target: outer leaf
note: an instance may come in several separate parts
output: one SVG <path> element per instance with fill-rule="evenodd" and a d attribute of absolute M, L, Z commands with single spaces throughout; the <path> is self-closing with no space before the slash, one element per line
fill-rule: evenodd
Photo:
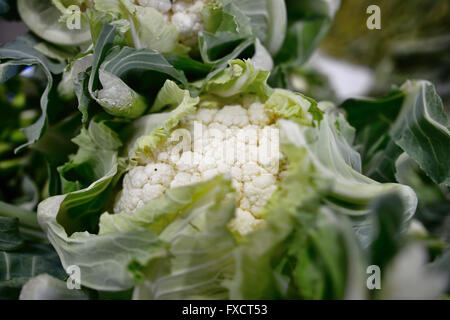
<path fill-rule="evenodd" d="M 155 226 L 161 230 L 160 237 L 168 246 L 168 256 L 162 260 L 155 260 L 142 269 L 138 268 L 135 272 L 138 277 L 145 277 L 144 282 L 135 289 L 134 298 L 141 299 L 191 299 L 195 298 L 206 299 L 223 299 L 228 297 L 228 292 L 222 282 L 231 276 L 233 262 L 232 251 L 235 245 L 233 238 L 227 227 L 234 214 L 235 208 L 235 197 L 230 197 L 231 189 L 231 183 L 220 176 L 202 185 L 181 188 L 178 193 L 175 189 L 165 200 L 176 201 L 171 207 L 160 206 L 164 201 L 154 202 L 158 207 L 157 211 L 149 210 L 152 206 L 147 207 L 146 219 L 153 219 L 154 224 L 149 225 L 152 230 Z M 172 211 L 178 205 L 185 205 L 187 210 Z M 191 197 L 189 194 L 189 187 L 194 191 Z M 174 214 L 178 215 L 176 219 L 170 218 Z M 163 215 L 157 214 L 162 208 Z M 202 189 L 201 193 L 196 192 Z M 142 212 L 140 216 L 144 218 Z"/>
<path fill-rule="evenodd" d="M 371 228 L 369 204 L 374 199 L 387 192 L 398 191 L 401 195 L 403 200 L 406 204 L 403 213 L 403 220 L 408 221 L 415 212 L 417 205 L 417 198 L 413 190 L 409 187 L 391 183 L 381 184 L 366 177 L 357 171 L 360 167 L 360 155 L 353 151 L 344 130 L 342 123 L 338 125 L 340 120 L 331 114 L 325 114 L 319 128 L 303 129 L 298 125 L 290 121 L 280 120 L 281 134 L 286 136 L 287 140 L 299 147 L 306 147 L 313 162 L 320 175 L 333 181 L 332 189 L 325 201 L 330 208 L 335 212 L 352 217 L 352 222 L 363 245 L 367 246 L 371 241 L 370 232 Z"/>
<path fill-rule="evenodd" d="M 8 12 L 9 10 L 9 5 L 7 1 L 5 0 L 0 0 L 0 14 L 3 14 Z"/>
<path fill-rule="evenodd" d="M 41 138 L 45 131 L 47 123 L 48 96 L 53 84 L 53 80 L 52 73 L 61 73 L 65 65 L 61 64 L 57 64 L 50 61 L 40 53 L 33 49 L 32 47 L 36 42 L 35 38 L 31 36 L 24 36 L 18 38 L 14 41 L 7 44 L 4 47 L 0 48 L 0 58 L 10 60 L 16 65 L 36 65 L 42 68 L 47 78 L 47 85 L 40 100 L 42 113 L 38 120 L 32 125 L 22 130 L 29 141 L 15 150 L 19 152 L 28 146 L 32 145 Z"/>
<path fill-rule="evenodd" d="M 298 66 L 305 63 L 316 48 L 330 27 L 335 14 L 340 5 L 340 0 L 326 1 L 328 0 L 306 1 L 287 0 L 287 6 L 288 14 L 290 21 L 295 21 L 289 26 L 287 36 L 284 45 L 276 59 L 277 63 L 286 62 L 291 62 Z"/>
<path fill-rule="evenodd" d="M 66 275 L 60 264 L 58 257 L 55 252 L 50 246 L 36 243 L 28 243 L 25 247 L 18 251 L 14 251 L 10 252 L 0 251 L 0 299 L 17 299 L 21 288 L 28 279 L 44 272 L 48 273 L 63 280 Z"/>
<path fill-rule="evenodd" d="M 15 219 L 11 218 L 4 217 L 0 217 L 0 251 L 7 251 L 14 250 L 18 249 L 23 246 L 24 242 L 22 238 L 19 233 L 19 221 L 16 217 Z"/>
<path fill-rule="evenodd" d="M 109 206 L 108 202 L 103 199 L 109 197 L 116 182 L 120 178 L 122 169 L 118 159 L 117 150 L 122 144 L 115 132 L 111 129 L 102 121 L 97 122 L 92 121 L 87 131 L 83 128 L 81 134 L 72 140 L 80 146 L 77 154 L 71 158 L 71 160 L 59 169 L 63 182 L 64 192 L 71 192 L 66 195 L 66 199 L 61 204 L 61 208 L 58 208 L 58 221 L 66 230 L 70 235 L 74 232 L 88 230 L 94 233 L 98 228 L 98 223 L 99 215 L 105 211 Z"/>
<path fill-rule="evenodd" d="M 250 18 L 231 0 L 224 0 L 217 4 L 213 3 L 208 5 L 204 11 L 205 31 L 199 35 L 199 45 L 200 53 L 204 62 L 216 66 L 223 65 L 229 60 L 237 58 L 239 54 L 243 52 L 254 40 L 252 29 L 250 23 Z"/>
<path fill-rule="evenodd" d="M 145 71 L 156 71 L 169 76 L 179 81 L 187 88 L 188 84 L 183 72 L 177 70 L 160 54 L 155 51 L 144 49 L 138 50 L 127 47 L 110 49 L 114 41 L 115 28 L 110 25 L 106 24 L 103 27 L 94 50 L 94 63 L 89 82 L 89 91 L 92 97 L 110 114 L 129 118 L 134 118 L 138 117 L 144 113 L 147 107 L 143 98 L 123 82 L 120 77 L 134 70 Z M 103 89 L 98 88 L 98 79 L 103 86 Z"/>
<path fill-rule="evenodd" d="M 292 243 L 292 247 L 297 250 L 298 263 L 295 269 L 296 284 L 302 297 L 308 299 L 365 299 L 365 276 L 363 268 L 364 264 L 363 256 L 358 242 L 351 227 L 351 223 L 344 217 L 335 216 L 328 212 L 325 214 L 321 214 L 316 226 L 307 230 L 299 230 L 298 233 L 304 232 L 307 234 L 306 238 L 306 242 L 297 241 Z M 296 239 L 301 238 L 302 235 L 298 235 Z"/>
<path fill-rule="evenodd" d="M 70 161 L 63 166 L 59 168 L 63 182 L 63 193 L 75 191 L 87 187 L 92 183 L 107 175 L 113 167 L 117 165 L 117 151 L 122 144 L 116 133 L 106 125 L 104 121 L 97 122 L 93 120 L 89 125 L 88 129 L 83 128 L 80 135 L 71 140 L 79 146 L 77 154 L 71 157 Z"/>
<path fill-rule="evenodd" d="M 23 287 L 21 291 L 19 299 L 22 300 L 88 300 L 88 295 L 80 290 L 71 290 L 67 288 L 67 283 L 58 279 L 47 274 L 41 274 L 27 281 Z"/>
<path fill-rule="evenodd" d="M 140 159 L 144 159 L 151 155 L 154 148 L 156 148 L 164 142 L 178 125 L 181 119 L 195 112 L 197 106 L 200 100 L 199 98 L 192 98 L 187 90 L 182 90 L 173 82 L 168 79 L 158 95 L 154 105 L 153 109 L 157 110 L 165 106 L 170 108 L 177 107 L 170 112 L 163 114 L 155 114 L 144 120 L 144 124 L 147 128 L 132 144 L 132 151 L 129 155 L 131 162 L 140 162 Z"/>
<path fill-rule="evenodd" d="M 22 69 L 22 67 L 19 62 L 13 61 L 9 61 L 4 63 L 0 64 L 0 83 L 4 83 L 18 74 Z"/>
<path fill-rule="evenodd" d="M 229 67 L 214 76 L 205 83 L 205 92 L 224 98 L 232 97 L 243 92 L 251 94 L 255 94 L 264 99 L 268 98 L 272 92 L 272 90 L 267 84 L 267 79 L 269 75 L 269 72 L 260 70 L 256 70 L 251 60 L 241 61 L 243 60 L 233 60 L 229 62 Z"/>
<path fill-rule="evenodd" d="M 347 118 L 350 124 L 355 128 L 358 133 L 356 143 L 358 148 L 361 153 L 363 162 L 363 171 L 367 173 L 370 167 L 371 161 L 376 161 L 374 158 L 378 157 L 377 153 L 385 148 L 390 139 L 388 133 L 394 121 L 398 117 L 404 98 L 404 94 L 400 91 L 396 90 L 383 99 L 350 99 L 344 102 L 342 106 L 347 112 Z M 382 170 L 386 174 L 386 170 Z"/>
<path fill-rule="evenodd" d="M 404 209 L 406 205 L 402 199 L 401 195 L 393 193 L 394 194 L 388 194 L 373 201 L 371 205 L 371 209 L 373 216 L 374 231 L 373 238 L 374 240 L 370 247 L 370 260 L 371 264 L 376 265 L 383 269 L 399 250 L 404 239 L 401 238 L 400 233 L 404 230 L 405 226 L 403 215 Z"/>
<path fill-rule="evenodd" d="M 285 1 L 273 0 L 244 0 L 233 2 L 249 17 L 253 32 L 268 49 L 271 54 L 276 54 L 281 47 L 283 43 L 286 31 L 287 23 L 287 14 Z"/>
<path fill-rule="evenodd" d="M 84 73 L 92 64 L 93 60 L 93 56 L 91 53 L 87 53 L 71 62 L 64 72 L 62 80 L 58 85 L 58 92 L 65 100 L 69 100 L 73 98 L 76 90 L 77 80 L 80 73 Z"/>
<path fill-rule="evenodd" d="M 294 68 L 298 67 L 306 63 L 312 54 L 328 31 L 333 21 L 336 12 L 340 5 L 340 0 L 323 0 L 309 1 L 287 0 L 286 2 L 289 22 L 286 38 L 282 47 L 275 58 L 275 63 L 276 67 L 269 81 L 271 85 L 285 87 L 289 80 L 288 78 Z"/>
<path fill-rule="evenodd" d="M 393 125 L 393 138 L 398 145 L 419 164 L 422 169 L 438 184 L 442 183 L 448 186 L 450 185 L 450 156 L 449 152 L 450 146 L 450 125 L 447 117 L 443 109 L 442 101 L 436 92 L 434 87 L 431 83 L 424 81 L 417 82 L 409 82 L 401 87 L 407 95 L 400 118 L 401 120 Z"/>
<path fill-rule="evenodd" d="M 356 127 L 360 133 L 358 139 L 359 143 L 373 146 L 365 151 L 366 159 L 366 173 L 382 181 L 394 181 L 396 171 L 395 162 L 404 151 L 420 166 L 435 183 L 449 185 L 450 181 L 450 157 L 448 151 L 450 144 L 450 133 L 448 119 L 443 110 L 442 102 L 432 85 L 426 81 L 414 81 L 405 83 L 400 90 L 396 91 L 386 98 L 378 100 L 350 100 L 343 103 L 343 108 L 348 112 L 350 123 Z M 359 116 L 364 113 L 363 117 Z"/>
<path fill-rule="evenodd" d="M 188 89 L 187 81 L 183 73 L 175 69 L 162 55 L 155 51 L 146 49 L 138 50 L 127 47 L 120 50 L 116 48 L 110 52 L 100 68 L 119 77 L 132 70 L 146 70 L 157 71 L 167 75 L 180 82 Z"/>
<path fill-rule="evenodd" d="M 318 204 L 317 189 L 321 190 L 326 189 L 326 181 L 321 181 L 314 176 L 315 170 L 306 155 L 306 149 L 298 149 L 288 144 L 285 149 L 289 154 L 292 164 L 289 170 L 289 174 L 283 181 L 279 189 L 269 201 L 265 209 L 267 213 L 267 226 L 250 234 L 235 252 L 235 274 L 233 278 L 228 284 L 231 299 L 271 299 L 290 298 L 288 288 L 293 285 L 285 277 L 290 279 L 290 275 L 278 269 L 287 260 L 289 245 L 289 237 L 296 227 L 295 218 L 296 212 L 301 212 L 305 229 L 311 227 L 315 220 L 314 215 Z M 299 298 L 297 293 L 293 298 Z"/>
<path fill-rule="evenodd" d="M 162 256 L 165 252 L 164 246 L 157 237 L 156 233 L 143 229 L 104 235 L 100 236 L 86 232 L 73 234 L 69 237 L 65 230 L 57 221 L 57 216 L 69 203 L 78 213 L 85 214 L 89 213 L 86 203 L 95 187 L 80 192 L 84 197 L 71 194 L 64 196 L 58 196 L 47 199 L 40 204 L 38 210 L 39 221 L 57 252 L 64 268 L 73 265 L 79 266 L 81 273 L 81 284 L 85 286 L 99 290 L 114 291 L 124 290 L 133 287 L 134 283 L 133 278 L 126 268 L 133 260 L 145 264 L 151 259 Z"/>
<path fill-rule="evenodd" d="M 391 193 L 382 196 L 372 202 L 371 207 L 371 212 L 373 219 L 373 242 L 368 249 L 369 264 L 380 266 L 382 277 L 381 291 L 371 291 L 372 298 L 389 299 L 437 299 L 442 293 L 446 286 L 446 278 L 444 273 L 438 268 L 434 270 L 427 265 L 426 249 L 419 243 L 408 243 L 405 236 L 405 232 L 407 225 L 403 218 L 403 213 L 404 209 L 408 204 L 404 202 L 403 195 L 396 193 Z"/>
<path fill-rule="evenodd" d="M 58 1 L 44 0 L 18 0 L 17 3 L 18 10 L 22 19 L 29 29 L 39 36 L 47 41 L 61 45 L 72 46 L 80 45 L 89 41 L 90 39 L 90 34 L 88 26 L 82 15 L 82 20 L 81 29 L 76 29 L 70 30 L 64 22 L 60 21 L 63 14 L 55 5 L 56 2 L 61 5 L 63 10 L 66 8 Z"/>
<path fill-rule="evenodd" d="M 112 18 L 111 23 L 122 28 L 121 32 L 125 33 L 128 45 L 137 49 L 141 49 L 145 48 L 157 51 L 166 54 L 186 53 L 190 49 L 183 46 L 179 43 L 179 33 L 176 27 L 164 17 L 164 15 L 151 6 L 135 5 L 133 1 L 125 0 L 114 1 L 106 0 L 97 0 L 95 4 L 95 9 L 104 14 Z"/>

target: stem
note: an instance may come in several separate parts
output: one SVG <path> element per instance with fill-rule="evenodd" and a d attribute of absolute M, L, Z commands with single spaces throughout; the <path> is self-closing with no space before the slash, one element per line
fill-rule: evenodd
<path fill-rule="evenodd" d="M 131 16 L 130 15 L 129 19 L 131 27 L 131 31 L 132 37 L 134 44 L 135 48 L 138 50 L 142 48 L 142 46 L 138 35 L 136 30 L 134 22 Z"/>
<path fill-rule="evenodd" d="M 3 216 L 12 218 L 17 217 L 22 225 L 35 230 L 41 230 L 41 229 L 38 223 L 37 217 L 35 212 L 31 211 L 0 201 L 0 216 Z"/>
<path fill-rule="evenodd" d="M 45 234 L 41 231 L 43 230 L 37 231 L 39 230 L 32 229 L 25 227 L 21 227 L 20 226 L 19 231 L 22 235 L 30 237 L 38 240 L 43 243 L 49 243 L 47 238 Z"/>

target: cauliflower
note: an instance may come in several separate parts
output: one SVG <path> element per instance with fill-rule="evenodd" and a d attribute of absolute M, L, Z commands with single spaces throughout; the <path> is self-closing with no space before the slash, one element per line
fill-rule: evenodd
<path fill-rule="evenodd" d="M 206 4 L 212 1 L 210 0 L 135 0 L 135 4 L 145 7 L 151 7 L 157 10 L 170 22 L 176 27 L 180 34 L 180 42 L 186 46 L 193 47 L 197 44 L 197 36 L 199 32 L 203 30 L 203 22 L 201 13 Z"/>
<path fill-rule="evenodd" d="M 257 98 L 247 99 L 242 104 L 226 105 L 221 108 L 199 108 L 195 113 L 184 118 L 163 147 L 158 149 L 147 162 L 134 168 L 124 177 L 122 190 L 115 205 L 114 211 L 118 213 L 123 211 L 134 212 L 148 202 L 161 196 L 167 189 L 189 185 L 208 180 L 219 174 L 230 175 L 237 195 L 237 204 L 236 217 L 230 224 L 232 229 L 243 235 L 264 226 L 264 220 L 258 217 L 258 213 L 276 190 L 283 171 L 279 164 L 283 157 L 279 147 L 279 134 L 278 129 L 265 107 Z"/>

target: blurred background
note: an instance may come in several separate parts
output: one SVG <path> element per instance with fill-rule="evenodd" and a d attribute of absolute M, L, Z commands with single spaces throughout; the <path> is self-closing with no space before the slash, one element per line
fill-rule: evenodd
<path fill-rule="evenodd" d="M 337 57 L 356 64 L 369 67 L 374 77 L 370 93 L 377 95 L 384 93 L 389 90 L 392 84 L 399 85 L 407 79 L 421 78 L 429 80 L 435 84 L 439 93 L 444 100 L 448 112 L 450 95 L 450 0 L 393 0 L 385 1 L 363 0 L 343 0 L 333 25 L 321 46 L 323 51 L 332 56 Z M 381 30 L 369 30 L 366 26 L 366 8 L 373 3 L 381 7 Z"/>
<path fill-rule="evenodd" d="M 15 38 L 20 35 L 24 34 L 28 31 L 27 30 L 26 26 L 22 23 L 21 22 L 7 21 L 1 18 L 0 19 L 0 46 L 10 40 Z"/>

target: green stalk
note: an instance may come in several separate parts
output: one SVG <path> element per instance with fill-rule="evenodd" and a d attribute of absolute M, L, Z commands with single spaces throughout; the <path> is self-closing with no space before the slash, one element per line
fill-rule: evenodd
<path fill-rule="evenodd" d="M 39 226 L 37 218 L 36 213 L 4 202 L 0 200 L 0 216 L 3 216 L 12 218 L 17 217 L 22 225 L 35 230 L 41 230 L 40 226 Z"/>
<path fill-rule="evenodd" d="M 49 243 L 47 238 L 45 234 L 44 234 L 42 230 L 38 230 L 32 229 L 25 227 L 20 227 L 19 230 L 20 234 L 28 237 L 33 238 L 37 240 L 42 243 Z"/>

